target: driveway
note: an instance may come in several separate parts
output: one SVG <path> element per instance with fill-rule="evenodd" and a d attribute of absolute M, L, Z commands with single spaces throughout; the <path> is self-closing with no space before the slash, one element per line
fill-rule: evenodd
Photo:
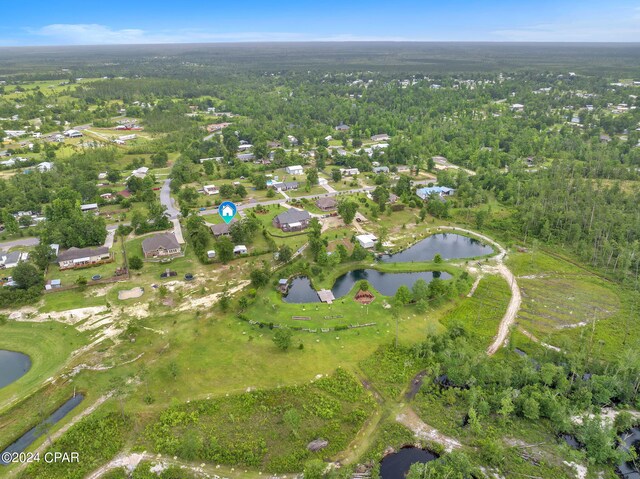
<path fill-rule="evenodd" d="M 170 219 L 177 218 L 180 214 L 178 208 L 177 210 L 175 206 L 175 202 L 171 196 L 171 192 L 170 187 L 171 179 L 166 179 L 163 184 L 160 191 L 160 200 L 161 204 L 165 206 Z"/>

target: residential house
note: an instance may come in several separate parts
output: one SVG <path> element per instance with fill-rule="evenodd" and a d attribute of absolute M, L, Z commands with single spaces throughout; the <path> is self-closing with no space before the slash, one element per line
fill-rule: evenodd
<path fill-rule="evenodd" d="M 299 231 L 308 227 L 311 217 L 311 216 L 307 211 L 294 208 L 291 208 L 276 216 L 273 220 L 272 225 L 286 232 L 291 231 Z"/>
<path fill-rule="evenodd" d="M 82 137 L 83 135 L 80 131 L 73 129 L 71 129 L 64 132 L 64 136 L 65 136 L 69 138 L 75 138 Z"/>
<path fill-rule="evenodd" d="M 287 139 L 292 146 L 297 146 L 299 143 L 299 141 L 295 136 L 289 135 L 288 134 Z"/>
<path fill-rule="evenodd" d="M 7 269 L 13 268 L 17 266 L 19 262 L 28 260 L 29 255 L 27 252 L 13 251 L 14 252 L 4 253 L 0 256 L 0 267 Z"/>
<path fill-rule="evenodd" d="M 343 177 L 355 176 L 359 174 L 360 173 L 358 168 L 340 168 L 340 172 Z"/>
<path fill-rule="evenodd" d="M 524 110 L 524 106 L 523 104 L 515 103 L 510 106 L 511 110 L 515 112 L 521 112 Z"/>
<path fill-rule="evenodd" d="M 246 246 L 244 245 L 236 245 L 233 250 L 234 254 L 238 255 L 247 254 L 248 252 L 248 250 Z"/>
<path fill-rule="evenodd" d="M 80 206 L 81 211 L 84 212 L 96 210 L 98 210 L 98 204 L 96 203 L 92 203 L 90 204 L 84 204 Z"/>
<path fill-rule="evenodd" d="M 356 239 L 361 246 L 366 249 L 369 249 L 374 247 L 376 242 L 378 241 L 377 237 L 371 234 L 361 234 L 363 235 L 358 235 L 357 234 Z"/>
<path fill-rule="evenodd" d="M 221 236 L 230 234 L 230 228 L 233 223 L 237 222 L 237 218 L 233 218 L 229 224 L 225 223 L 215 224 L 210 227 L 213 235 L 217 238 Z"/>
<path fill-rule="evenodd" d="M 335 128 L 336 131 L 345 132 L 349 131 L 350 127 L 342 122 L 337 126 Z"/>
<path fill-rule="evenodd" d="M 316 206 L 321 209 L 321 210 L 326 211 L 334 210 L 337 206 L 337 202 L 334 198 L 330 197 L 322 197 L 324 198 L 319 198 L 316 202 Z"/>
<path fill-rule="evenodd" d="M 114 199 L 114 195 L 111 193 L 105 193 L 100 195 L 100 197 L 106 201 L 110 201 Z"/>
<path fill-rule="evenodd" d="M 390 170 L 389 171 L 389 167 L 385 166 L 384 166 L 373 167 L 372 171 L 377 174 L 383 173 L 388 174 Z"/>
<path fill-rule="evenodd" d="M 211 196 L 212 195 L 218 194 L 219 192 L 218 188 L 214 185 L 204 185 L 203 188 L 204 193 Z"/>
<path fill-rule="evenodd" d="M 134 176 L 138 178 L 144 179 L 148 173 L 149 169 L 148 167 L 140 167 L 135 170 L 132 171 L 132 175 L 130 176 Z"/>
<path fill-rule="evenodd" d="M 454 194 L 455 190 L 451 188 L 440 186 L 436 186 L 432 187 L 426 187 L 418 189 L 415 193 L 423 200 L 429 199 L 432 194 L 436 194 L 441 198 L 445 196 L 450 196 Z"/>
<path fill-rule="evenodd" d="M 14 138 L 26 135 L 27 132 L 24 130 L 4 130 L 5 135 L 9 138 Z"/>
<path fill-rule="evenodd" d="M 242 154 L 237 154 L 236 157 L 241 161 L 246 162 L 255 160 L 255 154 L 253 153 L 240 153 Z"/>
<path fill-rule="evenodd" d="M 59 254 L 56 260 L 58 263 L 61 270 L 65 269 L 89 266 L 111 260 L 109 248 L 102 246 L 103 247 L 91 248 L 77 248 L 73 247 Z"/>
<path fill-rule="evenodd" d="M 159 258 L 175 256 L 181 254 L 181 248 L 174 234 L 170 233 L 162 233 L 145 238 L 142 243 L 142 248 L 145 258 Z"/>
<path fill-rule="evenodd" d="M 286 173 L 292 175 L 301 175 L 305 172 L 304 171 L 303 167 L 300 165 L 294 165 L 290 166 L 287 166 L 285 169 Z"/>
<path fill-rule="evenodd" d="M 388 141 L 390 138 L 388 134 L 379 134 L 371 136 L 371 140 L 374 141 Z"/>
<path fill-rule="evenodd" d="M 607 143 L 608 143 L 611 141 L 611 137 L 609 135 L 605 134 L 601 134 L 599 137 L 600 142 Z"/>
<path fill-rule="evenodd" d="M 270 185 L 274 188 L 283 191 L 294 190 L 299 188 L 299 182 L 293 181 L 291 182 L 274 182 Z"/>

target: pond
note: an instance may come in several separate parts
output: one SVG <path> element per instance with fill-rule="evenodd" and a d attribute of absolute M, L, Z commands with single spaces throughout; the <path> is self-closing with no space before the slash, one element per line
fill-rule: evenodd
<path fill-rule="evenodd" d="M 406 262 L 424 262 L 433 260 L 436 254 L 440 254 L 443 259 L 454 259 L 475 257 L 487 255 L 493 253 L 493 248 L 473 238 L 468 237 L 456 234 L 444 233 L 440 233 L 428 237 L 420 241 L 414 245 L 400 252 L 390 255 L 381 255 L 380 261 L 389 263 Z"/>
<path fill-rule="evenodd" d="M 635 463 L 631 461 L 621 463 L 617 469 L 618 474 L 626 479 L 640 479 L 640 463 L 637 459 Z M 624 448 L 628 450 L 631 449 L 635 449 L 636 453 L 640 453 L 640 427 L 634 427 L 628 432 L 622 434 L 621 438 L 624 442 Z"/>
<path fill-rule="evenodd" d="M 55 424 L 63 418 L 81 402 L 85 397 L 81 394 L 77 394 L 66 402 L 52 414 L 39 424 L 27 432 L 16 441 L 6 448 L 2 453 L 18 453 L 22 452 L 41 436 L 46 433 L 47 428 Z M 7 465 L 7 463 L 0 458 L 0 465 Z"/>
<path fill-rule="evenodd" d="M 397 453 L 390 454 L 383 458 L 380 464 L 380 475 L 381 479 L 404 479 L 412 464 L 419 463 L 426 463 L 434 460 L 439 457 L 432 452 L 422 449 L 410 446 L 401 448 Z"/>
<path fill-rule="evenodd" d="M 18 379 L 28 372 L 31 367 L 31 360 L 29 356 L 19 352 L 4 350 L 0 350 L 0 388 L 4 387 Z"/>
<path fill-rule="evenodd" d="M 333 294 L 336 299 L 343 297 L 348 294 L 357 283 L 366 279 L 377 291 L 386 296 L 393 296 L 401 285 L 411 288 L 418 279 L 424 279 L 428 284 L 435 278 L 446 280 L 452 277 L 449 273 L 434 271 L 402 273 L 386 273 L 371 269 L 357 269 L 344 274 L 337 278 L 332 289 Z M 282 298 L 286 303 L 312 303 L 320 301 L 316 290 L 312 287 L 310 279 L 302 275 L 291 280 L 287 295 Z"/>

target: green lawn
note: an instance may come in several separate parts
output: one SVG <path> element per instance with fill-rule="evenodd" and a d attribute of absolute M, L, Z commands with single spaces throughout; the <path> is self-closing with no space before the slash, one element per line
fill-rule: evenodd
<path fill-rule="evenodd" d="M 87 340 L 87 335 L 79 332 L 73 327 L 54 322 L 37 323 L 12 321 L 0 326 L 0 349 L 16 350 L 29 355 L 32 362 L 31 369 L 21 378 L 0 390 L 0 410 L 4 409 L 8 402 L 27 395 L 39 388 L 45 380 L 54 376 L 69 358 L 71 352 L 85 344 Z"/>

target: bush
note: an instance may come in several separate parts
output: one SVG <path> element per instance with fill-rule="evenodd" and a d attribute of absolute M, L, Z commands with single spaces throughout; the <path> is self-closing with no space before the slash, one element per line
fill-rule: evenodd
<path fill-rule="evenodd" d="M 142 258 L 141 258 L 137 256 L 134 256 L 129 259 L 129 267 L 134 270 L 138 270 L 142 269 L 144 263 L 143 262 Z"/>

